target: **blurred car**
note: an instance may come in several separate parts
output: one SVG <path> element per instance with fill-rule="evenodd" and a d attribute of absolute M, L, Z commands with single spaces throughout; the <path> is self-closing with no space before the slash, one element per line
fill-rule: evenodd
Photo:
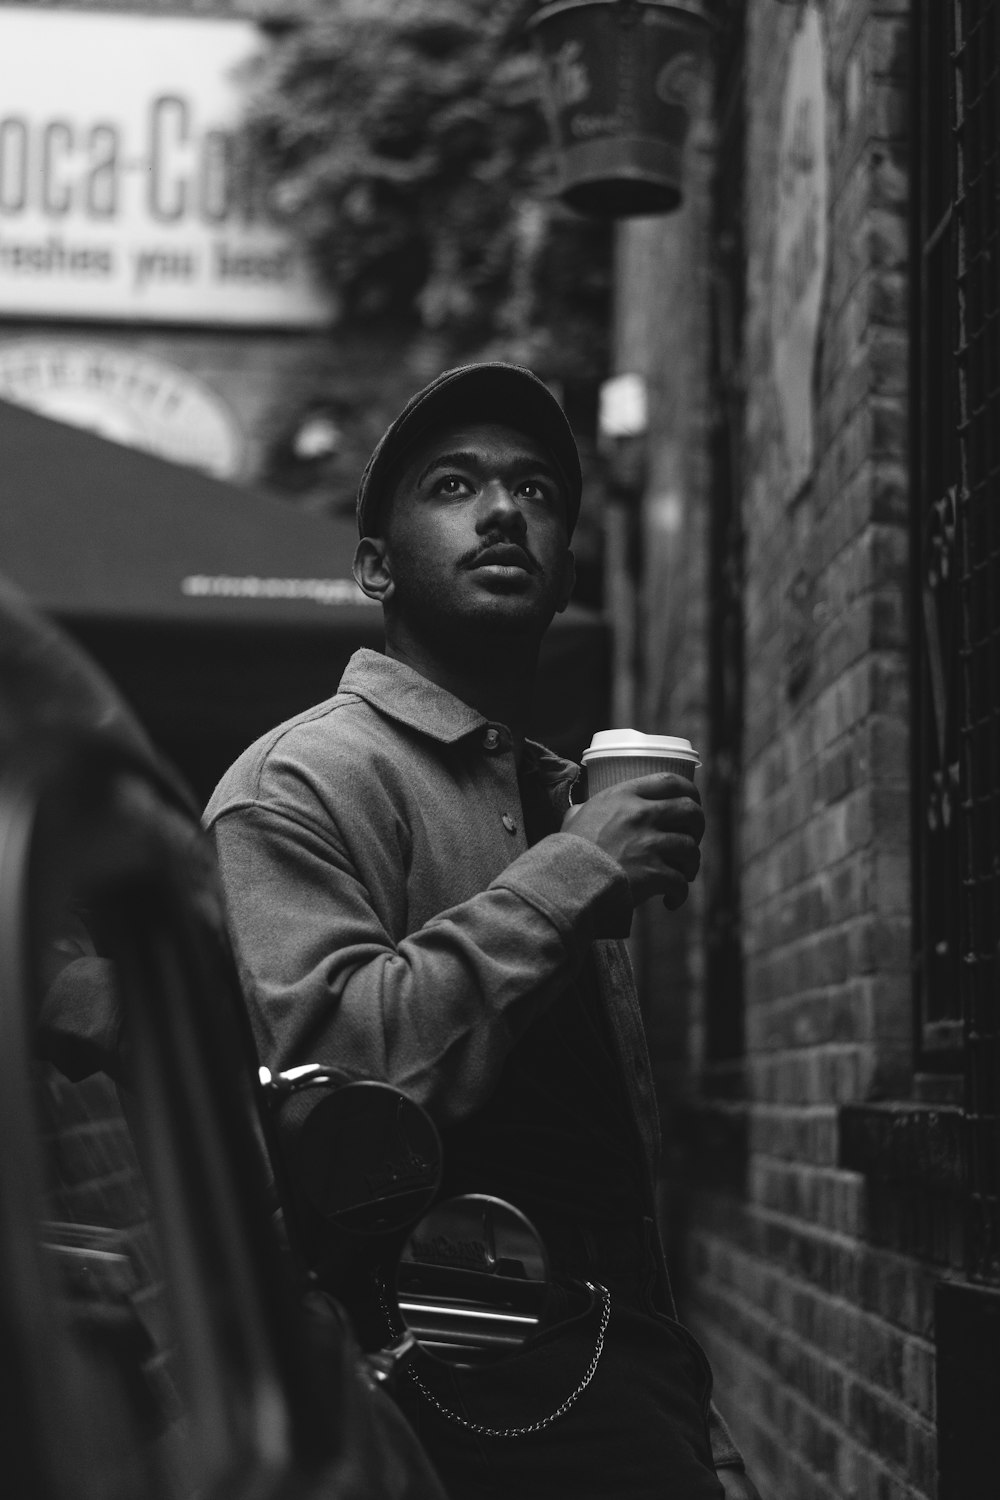
<path fill-rule="evenodd" d="M 270 1121 L 257 1080 L 257 1063 L 235 980 L 212 860 L 193 801 L 94 664 L 0 580 L 0 1472 L 12 1500 L 239 1500 L 243 1497 L 444 1500 L 438 1481 L 334 1299 L 320 1292 L 289 1236 Z"/>

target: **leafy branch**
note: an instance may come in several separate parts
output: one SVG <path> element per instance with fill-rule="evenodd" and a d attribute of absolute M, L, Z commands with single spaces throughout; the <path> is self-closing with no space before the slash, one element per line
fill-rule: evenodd
<path fill-rule="evenodd" d="M 324 0 L 299 13 L 259 63 L 250 124 L 275 204 L 308 245 L 321 278 L 335 294 L 345 324 L 398 323 L 434 340 L 448 353 L 519 358 L 550 378 L 601 376 L 606 355 L 610 236 L 607 226 L 569 213 L 552 196 L 553 167 L 540 100 L 539 69 L 525 24 L 537 0 Z"/>

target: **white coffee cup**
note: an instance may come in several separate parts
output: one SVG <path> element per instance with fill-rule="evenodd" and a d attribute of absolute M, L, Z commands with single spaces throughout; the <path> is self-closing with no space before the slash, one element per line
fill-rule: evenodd
<path fill-rule="evenodd" d="M 693 781 L 701 760 L 689 740 L 672 736 L 648 735 L 627 727 L 597 732 L 582 756 L 582 762 L 587 774 L 587 793 L 591 795 L 623 781 L 646 775 L 670 771 L 676 772 Z"/>

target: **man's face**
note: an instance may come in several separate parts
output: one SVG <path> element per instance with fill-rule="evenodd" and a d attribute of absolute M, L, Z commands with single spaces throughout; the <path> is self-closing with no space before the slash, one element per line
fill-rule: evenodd
<path fill-rule="evenodd" d="M 384 513 L 380 544 L 391 588 L 384 600 L 388 620 L 394 617 L 416 633 L 437 637 L 462 626 L 541 636 L 554 614 L 565 608 L 573 582 L 573 561 L 568 546 L 565 494 L 551 459 L 537 440 L 499 422 L 464 422 L 429 433 L 408 453 Z"/>

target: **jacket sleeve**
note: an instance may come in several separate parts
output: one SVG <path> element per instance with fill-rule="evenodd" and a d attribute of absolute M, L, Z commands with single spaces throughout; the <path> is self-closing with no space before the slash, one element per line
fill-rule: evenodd
<path fill-rule="evenodd" d="M 313 822 L 300 811 L 247 802 L 218 816 L 212 828 L 243 985 L 265 1062 L 280 1069 L 316 1060 L 393 1083 L 445 1124 L 465 1118 L 485 1100 L 514 1041 L 568 982 L 592 939 L 627 934 L 632 912 L 628 882 L 619 864 L 590 842 L 570 833 L 554 833 L 528 849 L 483 890 L 394 943 L 337 827 Z"/>

